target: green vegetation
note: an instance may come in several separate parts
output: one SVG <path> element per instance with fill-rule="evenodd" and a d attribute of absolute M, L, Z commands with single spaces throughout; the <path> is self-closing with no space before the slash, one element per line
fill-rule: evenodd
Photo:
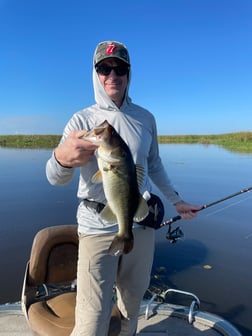
<path fill-rule="evenodd" d="M 239 132 L 235 133 L 218 134 L 212 135 L 175 135 L 171 136 L 163 135 L 158 136 L 159 143 L 164 144 L 174 143 L 181 144 L 203 144 L 208 145 L 213 144 L 221 146 L 231 151 L 238 152 L 248 153 L 252 153 L 252 132 Z"/>
<path fill-rule="evenodd" d="M 0 136 L 0 147 L 17 148 L 24 148 L 39 149 L 49 149 L 53 148 L 57 146 L 60 140 L 61 136 L 57 135 L 4 135 Z"/>
<path fill-rule="evenodd" d="M 162 135 L 158 136 L 158 140 L 160 144 L 203 144 L 208 145 L 213 144 L 221 146 L 229 150 L 237 152 L 252 153 L 252 132 L 239 132 L 237 133 L 231 133 L 212 135 Z M 55 148 L 58 144 L 62 136 L 58 135 L 0 135 L 0 147 L 19 148 L 44 149 L 48 149 Z"/>

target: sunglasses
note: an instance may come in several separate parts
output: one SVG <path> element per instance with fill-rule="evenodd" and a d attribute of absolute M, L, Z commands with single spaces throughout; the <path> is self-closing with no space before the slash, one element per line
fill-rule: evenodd
<path fill-rule="evenodd" d="M 112 72 L 110 71 L 114 70 L 117 76 L 123 76 L 129 73 L 129 66 L 127 65 L 110 66 L 106 65 L 97 65 L 96 68 L 97 73 L 103 75 L 103 76 L 107 76 Z"/>

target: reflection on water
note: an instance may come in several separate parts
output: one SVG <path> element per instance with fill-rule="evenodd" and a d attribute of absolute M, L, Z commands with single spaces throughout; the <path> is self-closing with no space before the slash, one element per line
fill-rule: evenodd
<path fill-rule="evenodd" d="M 176 244 L 170 244 L 165 237 L 168 228 L 163 228 L 157 231 L 156 240 L 156 247 L 151 286 L 165 289 L 171 287 L 193 292 L 199 296 L 202 304 L 201 309 L 221 315 L 236 325 L 243 335 L 250 335 L 252 328 L 251 316 L 252 314 L 251 271 L 252 257 L 252 230 L 251 221 L 252 209 L 251 205 L 252 193 L 247 193 L 200 212 L 195 220 L 174 222 L 174 227 L 179 225 L 186 236 Z M 0 299 L 1 303 L 19 300 L 25 266 L 28 259 L 33 238 L 37 231 L 46 226 L 75 223 L 75 214 L 77 205 L 76 192 L 78 177 L 77 171 L 72 182 L 67 187 L 53 187 L 48 184 L 45 175 L 45 163 L 52 153 L 47 150 L 20 150 L 0 149 L 1 166 L 0 177 L 0 258 L 1 278 Z M 185 200 L 198 204 L 207 204 L 247 187 L 251 187 L 252 156 L 232 153 L 216 146 L 188 145 L 160 145 L 160 153 L 166 168 L 176 188 Z M 174 209 L 169 205 L 166 205 L 166 220 L 175 215 Z"/>

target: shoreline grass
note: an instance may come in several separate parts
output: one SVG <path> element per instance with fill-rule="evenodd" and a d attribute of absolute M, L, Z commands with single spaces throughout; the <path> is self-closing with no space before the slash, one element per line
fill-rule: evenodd
<path fill-rule="evenodd" d="M 236 133 L 213 134 L 207 135 L 171 135 L 173 136 L 166 135 L 162 135 L 158 136 L 158 142 L 161 144 L 198 144 L 211 145 L 211 144 L 220 146 L 228 150 L 236 152 L 248 153 L 252 153 L 252 132 L 238 132 Z"/>
<path fill-rule="evenodd" d="M 252 153 L 252 132 L 238 132 L 236 133 L 213 134 L 207 135 L 159 135 L 158 140 L 159 144 L 200 144 L 209 145 L 214 144 L 223 147 L 228 150 L 236 152 L 245 153 Z M 35 149 L 52 149 L 56 147 L 60 141 L 61 135 L 0 135 L 0 147 L 4 148 Z"/>
<path fill-rule="evenodd" d="M 50 149 L 55 148 L 58 144 L 62 136 L 58 135 L 0 135 L 0 147 L 5 148 L 31 149 Z"/>

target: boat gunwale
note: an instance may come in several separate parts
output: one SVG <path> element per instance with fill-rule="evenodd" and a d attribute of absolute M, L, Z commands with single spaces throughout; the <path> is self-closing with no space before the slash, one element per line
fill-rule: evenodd
<path fill-rule="evenodd" d="M 149 305 L 149 309 L 151 313 L 148 319 L 145 318 L 146 309 L 148 305 L 148 301 L 143 300 L 141 304 L 140 310 L 139 317 L 143 317 L 148 321 L 152 317 L 156 315 L 162 315 L 168 317 L 174 317 L 179 318 L 185 320 L 189 325 L 188 317 L 190 312 L 189 308 L 185 306 L 168 303 L 163 303 L 155 301 Z M 220 333 L 224 336 L 242 336 L 242 334 L 229 322 L 220 316 L 212 313 L 196 310 L 193 315 L 194 322 L 193 320 L 192 326 L 195 322 L 206 326 L 215 330 Z"/>

